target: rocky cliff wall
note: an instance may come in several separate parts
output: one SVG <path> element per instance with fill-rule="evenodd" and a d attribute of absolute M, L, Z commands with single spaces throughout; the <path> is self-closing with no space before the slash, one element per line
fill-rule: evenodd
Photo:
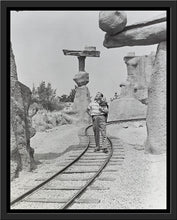
<path fill-rule="evenodd" d="M 22 170 L 26 171 L 30 171 L 36 167 L 35 162 L 33 158 L 34 151 L 30 146 L 30 138 L 35 135 L 35 130 L 32 128 L 31 123 L 31 119 L 28 114 L 31 96 L 31 92 L 29 88 L 18 81 L 16 64 L 15 63 L 15 59 L 11 46 L 10 56 L 10 60 L 11 88 L 11 101 L 10 110 L 11 116 L 10 120 L 11 124 L 11 146 L 10 144 L 11 152 L 11 179 L 12 179 L 18 176 L 19 172 Z"/>

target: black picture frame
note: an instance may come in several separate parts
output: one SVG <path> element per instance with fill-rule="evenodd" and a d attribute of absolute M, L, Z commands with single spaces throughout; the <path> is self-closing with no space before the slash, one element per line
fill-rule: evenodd
<path fill-rule="evenodd" d="M 176 1 L 1 1 L 1 83 L 1 219 L 90 219 L 94 217 L 98 219 L 167 219 L 176 219 L 176 184 L 177 186 L 176 177 L 176 129 L 176 67 L 176 38 L 176 22 L 177 6 Z M 10 151 L 10 73 L 10 47 L 10 10 L 62 10 L 113 10 L 118 9 L 125 10 L 167 10 L 168 16 L 167 23 L 168 31 L 167 52 L 168 56 L 167 63 L 168 70 L 167 79 L 167 99 L 168 129 L 168 133 L 167 137 L 168 141 L 167 153 L 168 157 L 167 162 L 167 171 L 168 175 L 167 186 L 168 186 L 167 193 L 167 210 L 66 210 L 62 211 L 44 210 L 28 210 L 14 211 L 10 210 L 10 177 L 9 173 L 10 167 L 9 165 Z"/>

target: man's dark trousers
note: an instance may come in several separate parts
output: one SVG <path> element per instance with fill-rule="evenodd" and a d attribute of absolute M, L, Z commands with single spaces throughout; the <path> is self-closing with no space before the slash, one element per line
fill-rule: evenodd
<path fill-rule="evenodd" d="M 97 116 L 92 116 L 93 123 L 93 127 L 94 135 L 95 139 L 96 147 L 100 149 L 100 132 L 101 132 L 103 139 L 103 144 L 102 149 L 107 149 L 107 145 L 106 130 L 106 117 L 104 115 L 101 115 Z"/>

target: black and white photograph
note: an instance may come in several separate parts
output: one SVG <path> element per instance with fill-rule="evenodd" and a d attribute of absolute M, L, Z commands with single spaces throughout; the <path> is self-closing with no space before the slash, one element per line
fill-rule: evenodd
<path fill-rule="evenodd" d="M 22 10 L 10 9 L 10 74 L 10 171 L 9 175 L 10 183 L 10 210 L 65 210 L 167 210 L 167 108 L 167 36 L 167 10 L 159 10 L 155 8 L 144 10 L 50 10 Z"/>

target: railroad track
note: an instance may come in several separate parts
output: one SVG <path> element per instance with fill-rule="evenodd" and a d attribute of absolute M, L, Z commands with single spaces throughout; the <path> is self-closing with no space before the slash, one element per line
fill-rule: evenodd
<path fill-rule="evenodd" d="M 57 209 L 66 209 L 79 200 L 80 197 L 95 180 L 98 177 L 109 162 L 113 154 L 113 145 L 110 139 L 107 137 L 107 143 L 109 151 L 108 154 L 101 152 L 94 152 L 94 147 L 93 140 L 94 138 L 92 130 L 92 126 L 90 124 L 85 130 L 85 148 L 79 156 L 66 166 L 52 176 L 33 188 L 22 195 L 15 199 L 11 203 L 11 209 L 22 209 L 19 207 L 29 207 L 30 209 L 30 204 L 36 204 L 36 208 L 40 204 L 46 205 L 49 204 L 57 204 Z M 144 118 L 135 118 L 137 119 L 132 119 L 113 121 L 108 122 L 107 125 L 118 123 L 122 123 L 131 121 L 135 121 L 144 120 Z M 73 184 L 67 185 L 69 182 Z M 81 184 L 75 184 L 79 182 Z M 67 184 L 62 184 L 65 182 Z"/>

